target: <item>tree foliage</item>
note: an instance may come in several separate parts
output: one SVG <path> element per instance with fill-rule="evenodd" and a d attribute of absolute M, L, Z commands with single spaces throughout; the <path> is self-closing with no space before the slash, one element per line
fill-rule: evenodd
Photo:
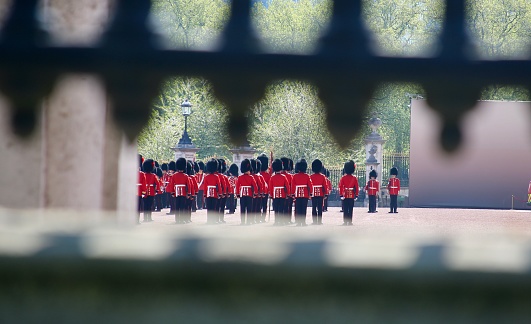
<path fill-rule="evenodd" d="M 252 125 L 250 141 L 253 146 L 262 151 L 274 150 L 276 156 L 285 155 L 293 158 L 322 159 L 329 165 L 336 165 L 348 158 L 363 160 L 363 135 L 369 132 L 368 127 L 362 132 L 362 136 L 354 141 L 349 149 L 341 151 L 332 140 L 324 123 L 325 111 L 317 96 L 317 90 L 313 85 L 297 80 L 277 80 L 268 87 L 266 97 L 253 108 L 249 115 Z M 149 124 L 139 138 L 139 152 L 160 160 L 173 159 L 173 152 L 169 149 L 177 143 L 184 127 L 184 119 L 180 112 L 180 103 L 189 97 L 194 113 L 189 117 L 189 133 L 195 145 L 201 148 L 199 158 L 215 155 L 230 156 L 228 150 L 230 146 L 224 131 L 226 116 L 225 108 L 214 98 L 210 84 L 202 78 L 177 77 L 167 80 L 157 101 Z M 443 0 L 364 0 L 363 16 L 368 29 L 372 32 L 378 52 L 384 55 L 415 56 L 433 54 L 436 40 L 442 28 L 444 9 Z M 268 51 L 287 53 L 311 53 L 330 20 L 332 2 L 328 0 L 262 0 L 253 2 L 253 22 Z M 531 3 L 527 0 L 468 0 L 468 25 L 481 58 L 514 58 L 529 54 L 531 34 Z M 172 47 L 205 48 L 214 44 L 228 18 L 230 2 L 223 0 L 153 0 L 152 14 Z M 386 140 L 386 151 L 409 151 L 410 114 L 408 94 L 423 94 L 422 86 L 413 84 L 381 84 L 370 104 L 367 120 L 375 114 L 384 121 L 379 131 Z M 483 99 L 512 100 L 529 100 L 529 94 L 524 88 L 491 85 L 483 92 Z"/>

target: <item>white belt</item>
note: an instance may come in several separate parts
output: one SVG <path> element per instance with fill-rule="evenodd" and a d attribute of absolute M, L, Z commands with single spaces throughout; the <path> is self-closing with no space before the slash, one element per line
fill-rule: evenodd
<path fill-rule="evenodd" d="M 277 191 L 284 189 L 284 187 L 282 186 L 280 187 L 273 187 L 274 191 L 273 190 L 274 197 L 272 198 L 281 198 L 280 195 L 281 197 L 281 193 Z"/>
<path fill-rule="evenodd" d="M 304 195 L 304 187 L 305 189 L 306 185 L 297 185 L 296 188 L 295 194 L 297 198 L 299 197 L 303 197 Z"/>
<path fill-rule="evenodd" d="M 252 187 L 250 186 L 241 186 L 240 189 L 240 196 L 245 196 L 243 195 L 244 191 L 244 187 L 246 189 L 245 192 L 245 193 L 247 197 L 250 193 L 247 191 L 247 187 L 249 189 Z"/>

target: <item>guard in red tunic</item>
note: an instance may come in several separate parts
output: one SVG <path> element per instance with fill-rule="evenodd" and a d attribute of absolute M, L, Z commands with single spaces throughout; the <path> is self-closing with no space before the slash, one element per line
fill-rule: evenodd
<path fill-rule="evenodd" d="M 199 170 L 196 175 L 196 180 L 198 184 L 197 204 L 197 210 L 201 210 L 205 208 L 204 193 L 204 179 L 205 175 L 204 170 L 205 172 L 205 166 L 204 162 L 200 161 L 198 162 Z"/>
<path fill-rule="evenodd" d="M 320 171 L 324 168 L 322 163 L 318 158 L 312 162 L 312 169 L 313 173 L 310 177 L 313 185 L 312 198 L 312 218 L 313 222 L 312 225 L 323 225 L 322 221 L 323 205 L 324 197 L 328 195 L 328 187 L 326 177 Z"/>
<path fill-rule="evenodd" d="M 145 174 L 146 188 L 146 193 L 143 199 L 144 207 L 144 222 L 152 222 L 152 211 L 154 199 L 157 191 L 157 187 L 158 181 L 157 176 L 153 173 L 155 165 L 153 159 L 146 159 L 143 164 L 142 167 Z"/>
<path fill-rule="evenodd" d="M 236 185 L 236 192 L 237 196 L 240 200 L 241 225 L 248 225 L 252 224 L 251 215 L 253 214 L 252 207 L 253 201 L 253 197 L 258 195 L 258 187 L 255 180 L 251 174 L 251 163 L 249 159 L 245 159 L 241 162 L 240 169 L 243 174 L 239 176 Z"/>
<path fill-rule="evenodd" d="M 275 215 L 275 220 L 274 225 L 284 225 L 289 224 L 289 219 L 287 219 L 285 212 L 285 202 L 287 197 L 289 197 L 290 187 L 289 183 L 285 175 L 282 174 L 282 170 L 283 168 L 281 159 L 275 159 L 272 164 L 272 169 L 274 172 L 270 179 L 268 187 L 269 189 L 269 196 L 273 201 L 273 208 Z"/>
<path fill-rule="evenodd" d="M 155 198 L 155 211 L 161 211 L 163 207 L 162 204 L 162 198 L 164 194 L 165 194 L 163 185 L 162 180 L 163 175 L 162 170 L 159 166 L 155 168 L 155 173 L 157 177 L 158 184 L 157 185 L 157 192 Z"/>
<path fill-rule="evenodd" d="M 229 185 L 229 189 L 228 204 L 229 210 L 228 214 L 233 214 L 235 213 L 236 205 L 235 192 L 236 194 L 236 184 L 238 177 L 239 173 L 237 165 L 233 163 L 230 167 L 228 171 L 229 175 L 228 177 Z"/>
<path fill-rule="evenodd" d="M 142 165 L 144 160 L 142 156 L 138 154 L 139 162 L 139 168 L 138 175 L 137 188 L 138 206 L 137 204 L 138 210 L 138 217 L 140 217 L 140 214 L 143 210 L 143 199 L 146 194 L 147 189 L 146 187 L 146 183 L 145 174 L 142 170 Z M 141 224 L 138 218 L 137 219 L 137 224 Z"/>
<path fill-rule="evenodd" d="M 185 173 L 187 165 L 186 159 L 180 157 L 175 163 L 176 172 L 171 177 L 168 185 L 167 190 L 171 195 L 173 197 L 174 203 L 175 222 L 178 224 L 182 224 L 186 222 L 186 212 L 187 200 L 189 196 L 190 192 L 190 184 L 187 173 Z"/>
<path fill-rule="evenodd" d="M 329 197 L 332 192 L 332 184 L 330 178 L 330 171 L 327 169 L 326 168 L 324 173 L 326 177 L 327 191 L 326 191 L 327 193 L 324 198 L 324 203 L 323 212 L 327 212 L 328 210 L 328 205 Z"/>
<path fill-rule="evenodd" d="M 260 162 L 255 159 L 250 159 L 251 164 L 251 168 L 250 173 L 254 179 L 257 185 L 258 190 L 253 198 L 252 206 L 252 210 L 251 223 L 259 223 L 261 220 L 260 214 L 261 208 L 261 199 L 263 195 L 264 186 L 263 181 L 258 175 L 260 168 Z"/>
<path fill-rule="evenodd" d="M 355 165 L 354 161 L 350 160 L 344 164 L 343 172 L 345 173 L 340 180 L 339 185 L 339 191 L 340 197 L 343 202 L 343 210 L 344 226 L 349 225 L 353 225 L 352 220 L 353 214 L 354 200 L 358 197 L 359 193 L 359 186 L 357 177 L 353 175 L 355 169 Z"/>
<path fill-rule="evenodd" d="M 398 172 L 397 168 L 393 167 L 390 171 L 390 178 L 388 184 L 388 189 L 390 197 L 390 212 L 388 213 L 398 213 L 397 210 L 397 199 L 400 189 L 400 181 L 398 177 L 397 179 Z"/>
<path fill-rule="evenodd" d="M 307 226 L 306 221 L 306 214 L 308 201 L 313 191 L 313 185 L 310 176 L 306 173 L 307 167 L 307 163 L 305 159 L 301 159 L 297 164 L 295 168 L 297 172 L 293 177 L 291 185 L 291 194 L 295 201 L 295 218 L 296 226 Z"/>
<path fill-rule="evenodd" d="M 217 174 L 218 166 L 218 162 L 216 159 L 212 159 L 207 162 L 206 167 L 207 174 L 204 178 L 203 183 L 205 192 L 205 201 L 207 212 L 207 224 L 214 224 L 218 223 L 219 218 L 218 211 L 217 207 L 219 203 L 218 201 L 222 194 L 222 186 L 220 182 L 220 179 Z"/>
<path fill-rule="evenodd" d="M 293 177 L 293 175 L 288 171 L 292 170 L 290 168 L 290 159 L 286 157 L 283 157 L 279 160 L 281 160 L 283 165 L 283 169 L 282 174 L 285 176 L 288 181 L 290 190 L 291 192 L 291 185 Z M 287 198 L 285 203 L 284 212 L 285 215 L 289 223 L 291 223 L 291 217 L 293 200 L 291 197 L 291 193 Z"/>
<path fill-rule="evenodd" d="M 265 185 L 265 192 L 263 195 L 261 206 L 262 220 L 265 221 L 265 218 L 268 211 L 267 208 L 269 192 L 268 187 L 270 181 L 271 175 L 269 168 L 269 159 L 266 154 L 262 154 L 257 157 L 257 160 L 259 160 L 261 164 L 260 173 L 259 173 L 263 178 Z"/>
<path fill-rule="evenodd" d="M 174 190 L 173 186 L 169 186 L 168 182 L 167 191 L 169 193 L 168 200 L 169 198 L 170 211 L 165 215 L 176 215 L 176 199 L 174 195 L 173 196 Z M 170 180 L 177 171 L 176 168 L 176 162 L 171 160 L 168 164 L 168 173 Z"/>
<path fill-rule="evenodd" d="M 189 193 L 187 201 L 186 216 L 184 222 L 188 223 L 192 222 L 191 218 L 193 207 L 195 203 L 195 194 L 196 196 L 198 190 L 198 186 L 195 180 L 194 173 L 193 162 L 191 161 L 187 161 L 187 167 L 186 172 L 188 176 L 189 182 Z"/>
<path fill-rule="evenodd" d="M 375 170 L 371 170 L 369 174 L 369 179 L 365 187 L 365 191 L 366 191 L 369 198 L 369 209 L 368 213 L 375 213 L 377 212 L 376 207 L 377 196 L 379 193 L 379 182 L 377 179 L 377 173 Z"/>
<path fill-rule="evenodd" d="M 169 195 L 166 191 L 166 188 L 169 182 L 170 176 L 168 172 L 168 164 L 164 162 L 161 166 L 162 172 L 162 188 L 164 192 L 163 196 L 162 197 L 162 202 L 163 208 L 169 208 L 170 204 L 169 199 L 170 199 Z"/>
<path fill-rule="evenodd" d="M 217 223 L 227 223 L 224 219 L 224 215 L 226 207 L 226 202 L 228 197 L 229 191 L 229 185 L 228 178 L 225 173 L 227 168 L 226 163 L 224 159 L 218 159 L 218 170 L 217 174 L 220 180 L 221 185 L 222 189 L 222 193 L 217 205 L 218 213 L 218 218 Z"/>

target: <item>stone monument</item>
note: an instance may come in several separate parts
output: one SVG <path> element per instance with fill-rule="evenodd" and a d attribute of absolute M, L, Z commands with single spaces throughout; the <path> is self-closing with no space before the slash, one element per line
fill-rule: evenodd
<path fill-rule="evenodd" d="M 377 131 L 383 122 L 378 118 L 374 116 L 369 120 L 369 125 L 372 131 L 370 135 L 365 138 L 365 142 L 366 154 L 367 158 L 365 162 L 366 168 L 366 182 L 369 178 L 369 174 L 371 170 L 376 170 L 378 175 L 377 179 L 381 186 L 382 180 L 382 164 L 381 164 L 383 157 L 383 144 L 386 142 Z M 368 206 L 368 197 L 366 194 L 364 202 L 364 206 Z M 360 184 L 360 188 L 362 186 L 364 187 L 366 183 Z"/>

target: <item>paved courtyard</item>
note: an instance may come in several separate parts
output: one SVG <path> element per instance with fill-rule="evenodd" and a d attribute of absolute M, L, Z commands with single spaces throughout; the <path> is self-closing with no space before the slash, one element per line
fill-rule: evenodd
<path fill-rule="evenodd" d="M 152 213 L 154 222 L 144 223 L 137 227 L 138 230 L 156 228 L 161 230 L 178 231 L 189 229 L 199 230 L 203 228 L 225 230 L 232 229 L 240 231 L 261 233 L 266 232 L 299 233 L 317 234 L 327 236 L 342 233 L 395 233 L 400 234 L 446 236 L 469 234 L 494 234 L 518 236 L 531 238 L 531 210 L 502 210 L 480 209 L 445 209 L 423 208 L 400 208 L 397 214 L 389 214 L 387 208 L 380 208 L 377 214 L 368 213 L 366 208 L 358 207 L 354 208 L 353 226 L 341 226 L 343 222 L 343 215 L 340 211 L 340 207 L 329 207 L 329 211 L 323 213 L 323 226 L 312 226 L 311 208 L 308 208 L 306 221 L 309 226 L 300 228 L 294 225 L 284 226 L 273 226 L 275 216 L 273 211 L 266 218 L 269 222 L 245 226 L 240 226 L 240 215 L 238 210 L 234 215 L 225 214 L 226 224 L 206 225 L 206 210 L 202 210 L 192 213 L 192 223 L 186 224 L 176 224 L 173 215 L 167 215 L 169 209 Z"/>

